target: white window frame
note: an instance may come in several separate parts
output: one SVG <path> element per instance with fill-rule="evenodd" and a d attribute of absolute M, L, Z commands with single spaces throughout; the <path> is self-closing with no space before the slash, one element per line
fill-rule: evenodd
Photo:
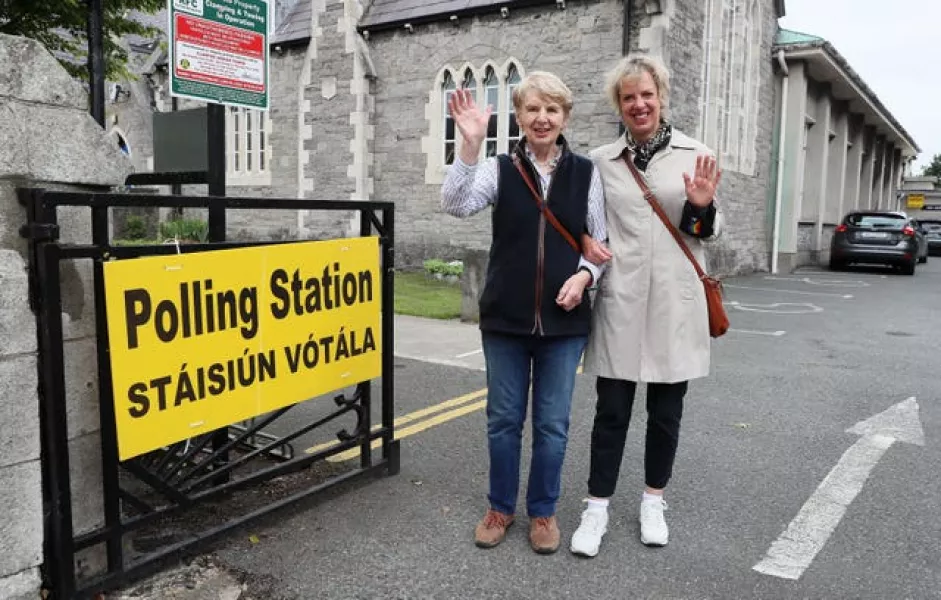
<path fill-rule="evenodd" d="M 501 65 L 489 60 L 479 65 L 465 63 L 458 68 L 448 65 L 441 68 L 437 75 L 426 106 L 426 119 L 429 125 L 428 135 L 422 138 L 422 148 L 427 160 L 425 178 L 426 184 L 441 184 L 449 166 L 446 162 L 446 144 L 449 140 L 445 140 L 448 118 L 445 84 L 449 73 L 456 86 L 466 81 L 468 70 L 472 74 L 475 96 L 479 105 L 486 106 L 488 86 L 484 84 L 489 68 L 493 71 L 496 81 L 497 104 L 493 108 L 493 113 L 496 117 L 497 138 L 488 137 L 482 145 L 480 153 L 480 161 L 487 157 L 488 142 L 496 144 L 497 154 L 508 152 L 511 148 L 511 142 L 509 138 L 510 120 L 513 111 L 512 98 L 512 87 L 509 83 L 510 68 L 514 68 L 521 79 L 525 76 L 525 72 L 519 61 L 511 57 Z M 462 142 L 460 132 L 455 129 L 455 155 L 458 151 Z"/>
<path fill-rule="evenodd" d="M 706 0 L 703 45 L 704 52 L 700 98 L 700 113 L 699 134 L 704 143 L 715 150 L 725 168 L 750 175 L 755 174 L 759 100 L 761 82 L 762 14 L 758 0 Z"/>
<path fill-rule="evenodd" d="M 269 112 L 229 106 L 226 110 L 226 183 L 232 185 L 271 185 L 271 171 L 272 149 L 271 136 L 272 126 Z"/>

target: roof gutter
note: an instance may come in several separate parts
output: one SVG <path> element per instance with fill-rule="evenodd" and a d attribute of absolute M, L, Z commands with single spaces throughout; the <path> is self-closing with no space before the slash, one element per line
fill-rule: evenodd
<path fill-rule="evenodd" d="M 916 143 L 868 88 L 859 81 L 859 76 L 839 60 L 834 58 L 833 54 L 835 51 L 829 43 L 823 45 L 806 48 L 789 49 L 785 47 L 779 49 L 784 51 L 786 58 L 791 59 L 803 59 L 823 57 L 831 68 L 840 74 L 857 95 L 864 100 L 872 112 L 878 116 L 901 141 L 905 142 L 916 156 L 921 150 Z"/>
<path fill-rule="evenodd" d="M 360 33 L 368 32 L 373 33 L 404 28 L 408 24 L 413 27 L 424 24 L 446 21 L 452 17 L 461 18 L 487 15 L 495 13 L 499 14 L 504 9 L 510 11 L 537 6 L 552 5 L 558 5 L 563 8 L 565 3 L 558 0 L 515 0 L 480 6 L 474 6 L 462 9 L 426 15 L 410 19 L 398 19 L 393 21 L 371 24 L 358 25 L 356 29 Z"/>

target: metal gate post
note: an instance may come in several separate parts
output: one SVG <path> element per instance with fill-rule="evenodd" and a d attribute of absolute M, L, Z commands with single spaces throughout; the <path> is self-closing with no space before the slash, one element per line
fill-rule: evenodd
<path fill-rule="evenodd" d="M 370 434 L 372 430 L 372 381 L 367 381 L 360 384 L 360 404 L 362 408 L 361 415 L 361 427 L 359 427 L 359 432 L 364 438 L 363 442 L 360 447 L 360 464 L 363 469 L 369 468 L 372 464 L 372 438 Z M 367 210 L 363 209 L 359 211 L 360 223 L 360 237 L 368 237 L 371 233 L 371 221 L 368 217 Z"/>
<path fill-rule="evenodd" d="M 46 507 L 45 535 L 46 539 L 46 572 L 58 597 L 71 598 L 75 590 L 74 555 L 71 491 L 66 407 L 64 401 L 65 393 L 63 335 L 62 325 L 59 268 L 59 249 L 56 243 L 39 243 L 37 250 L 37 276 L 40 293 L 40 305 L 38 313 L 39 341 L 38 361 L 41 376 L 39 384 L 42 460 Z"/>
<path fill-rule="evenodd" d="M 102 260 L 94 260 L 93 270 L 97 356 L 97 369 L 103 484 L 103 504 L 106 528 L 108 532 L 106 545 L 108 571 L 113 573 L 123 571 L 123 551 L 122 547 L 119 466 L 116 419 L 113 393 L 104 279 Z M 106 248 L 109 244 L 109 209 L 105 206 L 92 207 L 92 241 L 97 246 Z"/>
<path fill-rule="evenodd" d="M 388 460 L 388 474 L 394 475 L 399 473 L 399 449 L 398 442 L 394 440 L 395 433 L 394 428 L 394 296 L 394 207 L 390 206 L 382 209 L 384 234 L 382 263 L 383 271 L 382 300 L 382 423 L 385 433 L 382 438 L 382 454 L 384 459 Z"/>

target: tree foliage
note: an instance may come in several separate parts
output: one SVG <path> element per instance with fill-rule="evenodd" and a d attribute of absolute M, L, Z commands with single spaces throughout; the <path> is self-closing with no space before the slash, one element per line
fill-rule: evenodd
<path fill-rule="evenodd" d="M 941 178 L 941 154 L 935 154 L 931 162 L 928 166 L 924 167 L 922 173 L 923 176 L 932 176 L 936 177 Z"/>
<path fill-rule="evenodd" d="M 88 5 L 86 0 L 0 0 L 0 33 L 22 36 L 37 40 L 56 56 L 69 73 L 84 80 L 88 80 L 87 59 L 87 33 Z M 133 18 L 133 11 L 151 14 L 156 12 L 165 6 L 166 0 L 102 0 L 103 10 L 103 41 L 106 77 L 111 80 L 125 79 L 129 74 L 127 69 L 128 57 L 127 52 L 120 44 L 121 38 L 128 35 L 135 35 L 155 37 L 159 30 L 144 25 Z"/>

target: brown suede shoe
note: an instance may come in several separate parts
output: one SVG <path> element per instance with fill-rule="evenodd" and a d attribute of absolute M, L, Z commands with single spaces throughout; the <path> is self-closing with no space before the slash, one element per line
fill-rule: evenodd
<path fill-rule="evenodd" d="M 502 513 L 493 509 L 489 509 L 484 517 L 477 525 L 475 531 L 475 543 L 478 547 L 485 548 L 493 548 L 502 542 L 505 538 L 507 531 L 514 521 L 514 516 Z"/>
<path fill-rule="evenodd" d="M 541 554 L 551 554 L 556 552 L 560 545 L 560 531 L 558 527 L 557 520 L 555 516 L 549 517 L 540 517 L 532 519 L 530 525 L 530 545 L 535 552 Z"/>

